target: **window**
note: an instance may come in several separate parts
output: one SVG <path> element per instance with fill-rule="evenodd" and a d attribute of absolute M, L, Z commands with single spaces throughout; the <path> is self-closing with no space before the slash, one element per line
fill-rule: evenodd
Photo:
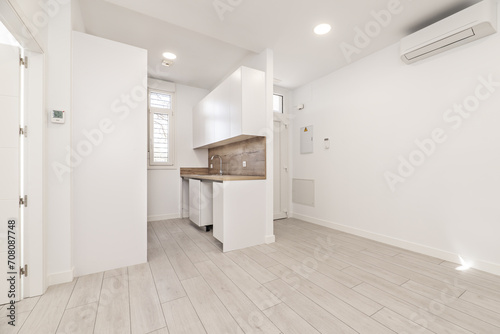
<path fill-rule="evenodd" d="M 275 94 L 273 96 L 273 111 L 279 113 L 283 113 L 283 96 Z"/>
<path fill-rule="evenodd" d="M 166 92 L 155 90 L 149 90 L 149 150 L 148 159 L 150 167 L 173 166 L 174 164 L 174 115 L 173 106 L 174 94 L 170 92 Z"/>

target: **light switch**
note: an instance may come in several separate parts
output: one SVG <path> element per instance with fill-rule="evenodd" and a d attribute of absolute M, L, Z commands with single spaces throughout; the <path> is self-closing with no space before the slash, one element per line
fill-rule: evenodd
<path fill-rule="evenodd" d="M 324 149 L 326 150 L 330 149 L 330 138 L 324 138 Z"/>
<path fill-rule="evenodd" d="M 246 161 L 243 161 L 243 168 L 246 168 L 247 164 Z"/>
<path fill-rule="evenodd" d="M 210 169 L 214 168 L 213 167 L 213 164 L 210 164 Z"/>

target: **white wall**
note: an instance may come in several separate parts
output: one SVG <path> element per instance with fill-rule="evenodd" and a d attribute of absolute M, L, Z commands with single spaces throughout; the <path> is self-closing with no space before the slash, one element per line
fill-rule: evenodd
<path fill-rule="evenodd" d="M 150 80 L 150 87 L 170 91 L 175 90 L 175 108 L 174 112 L 175 128 L 175 167 L 171 169 L 152 169 L 148 170 L 148 220 L 150 221 L 177 218 L 180 217 L 180 200 L 181 188 L 180 167 L 207 167 L 208 157 L 208 150 L 204 149 L 200 150 L 193 150 L 192 139 L 192 108 L 204 97 L 208 94 L 208 90 L 164 82 L 157 80 Z"/>
<path fill-rule="evenodd" d="M 73 217 L 74 231 L 73 246 L 75 269 L 75 275 L 79 276 L 111 269 L 147 262 L 147 55 L 147 51 L 142 49 L 77 32 L 73 32 L 73 120 L 72 149 L 70 158 L 73 170 Z"/>
<path fill-rule="evenodd" d="M 356 233 L 458 262 L 457 254 L 474 261 L 476 267 L 500 274 L 500 247 L 498 242 L 500 214 L 498 207 L 500 200 L 500 84 L 495 85 L 493 94 L 485 88 L 477 88 L 482 85 L 480 77 L 500 83 L 500 33 L 410 66 L 403 64 L 399 57 L 399 44 L 386 49 L 294 91 L 294 105 L 305 103 L 305 109 L 301 111 L 294 108 L 295 118 L 292 129 L 293 139 L 293 178 L 316 179 L 316 206 L 312 207 L 293 204 L 294 216 L 318 223 Z M 404 183 L 397 183 L 393 192 L 384 176 L 387 171 L 398 174 L 399 156 L 407 158 L 418 149 L 415 140 L 430 138 L 433 129 L 441 128 L 447 139 L 435 149 Z M 474 101 L 470 96 L 491 94 L 455 130 L 456 123 L 444 121 L 443 115 L 457 104 Z M 314 154 L 304 155 L 299 154 L 299 128 L 314 124 Z M 321 145 L 324 137 L 331 137 L 331 150 L 324 150 Z"/>
<path fill-rule="evenodd" d="M 38 27 L 41 37 L 46 28 L 45 64 L 46 68 L 46 110 L 65 110 L 67 115 L 66 124 L 60 125 L 48 123 L 46 147 L 46 160 L 48 164 L 46 184 L 46 216 L 46 257 L 48 280 L 49 285 L 73 280 L 73 265 L 71 239 L 72 234 L 71 227 L 71 182 L 69 176 L 61 179 L 53 172 L 51 165 L 56 161 L 64 161 L 66 153 L 66 148 L 71 142 L 71 123 L 72 119 L 71 100 L 71 8 L 69 4 L 60 7 L 56 15 L 51 18 L 47 26 Z"/>

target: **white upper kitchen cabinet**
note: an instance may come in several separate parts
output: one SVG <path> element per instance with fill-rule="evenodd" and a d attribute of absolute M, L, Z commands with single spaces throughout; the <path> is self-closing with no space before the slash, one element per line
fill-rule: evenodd
<path fill-rule="evenodd" d="M 205 145 L 201 141 L 204 136 L 202 136 L 199 134 L 201 130 L 201 125 L 202 123 L 200 119 L 201 119 L 201 103 L 200 103 L 193 108 L 193 147 L 197 147 Z"/>
<path fill-rule="evenodd" d="M 211 100 L 213 104 L 213 109 L 212 118 L 214 133 L 213 139 L 208 142 L 209 143 L 218 142 L 230 138 L 230 126 L 227 124 L 230 120 L 230 104 L 228 90 L 229 86 L 227 81 L 224 81 L 221 85 L 216 88 L 211 94 Z"/>
<path fill-rule="evenodd" d="M 245 67 L 240 67 L 202 100 L 193 110 L 193 148 L 207 148 L 244 140 L 256 136 L 262 135 L 266 126 L 266 111 L 265 72 Z"/>

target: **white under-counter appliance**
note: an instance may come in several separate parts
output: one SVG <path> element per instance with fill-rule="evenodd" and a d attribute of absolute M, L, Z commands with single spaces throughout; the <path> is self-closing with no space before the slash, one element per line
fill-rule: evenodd
<path fill-rule="evenodd" d="M 201 227 L 204 226 L 209 226 L 213 225 L 213 182 L 190 178 L 189 181 L 189 219 L 195 224 Z"/>

